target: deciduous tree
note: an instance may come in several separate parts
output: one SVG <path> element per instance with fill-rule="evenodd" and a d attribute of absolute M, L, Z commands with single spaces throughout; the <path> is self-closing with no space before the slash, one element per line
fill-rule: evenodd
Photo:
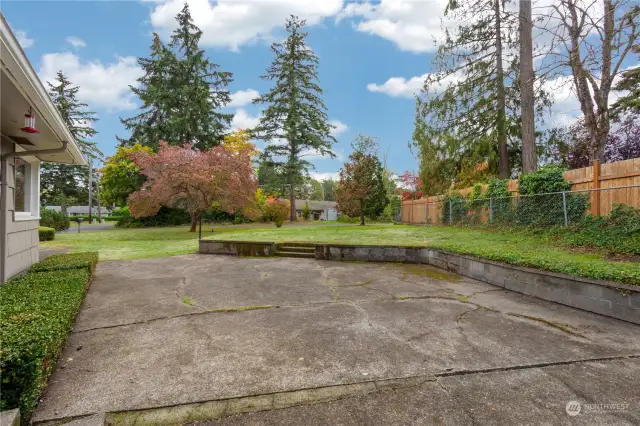
<path fill-rule="evenodd" d="M 360 225 L 365 225 L 365 216 L 376 217 L 381 214 L 388 202 L 383 179 L 384 170 L 380 161 L 377 156 L 375 151 L 371 150 L 367 137 L 360 135 L 353 145 L 355 151 L 349 156 L 349 160 L 340 171 L 340 178 L 339 185 L 336 191 L 336 198 L 339 210 L 352 217 L 360 216 Z"/>
<path fill-rule="evenodd" d="M 553 40 L 549 45 L 548 55 L 551 59 L 554 69 L 564 69 L 571 73 L 573 88 L 580 104 L 580 110 L 583 114 L 585 127 L 589 135 L 589 144 L 590 160 L 605 160 L 605 145 L 611 128 L 609 98 L 614 82 L 621 72 L 625 59 L 640 37 L 640 8 L 634 0 L 600 0 L 588 2 L 577 0 L 556 0 L 551 7 L 552 11 L 545 26 L 553 34 Z"/>
<path fill-rule="evenodd" d="M 140 168 L 131 160 L 131 154 L 138 152 L 152 153 L 151 147 L 136 144 L 131 147 L 119 147 L 114 155 L 107 158 L 103 168 L 100 170 L 101 174 L 102 199 L 108 204 L 114 204 L 121 207 L 126 204 L 128 196 L 132 193 L 139 190 L 144 182 L 145 178 L 140 172 Z"/>
<path fill-rule="evenodd" d="M 323 92 L 318 81 L 318 57 L 306 43 L 307 33 L 303 31 L 306 22 L 292 15 L 287 21 L 285 27 L 289 37 L 283 42 L 272 43 L 271 50 L 275 57 L 262 79 L 274 81 L 274 86 L 266 93 L 254 100 L 254 104 L 266 104 L 258 126 L 253 131 L 256 137 L 270 142 L 264 151 L 264 165 L 282 176 L 289 188 L 294 188 L 301 183 L 312 164 L 303 157 L 311 153 L 322 155 L 334 156 L 330 148 L 336 139 L 330 134 L 333 126 L 329 124 L 325 105 L 321 98 Z M 290 221 L 296 221 L 295 202 L 295 191 L 290 190 Z"/>
<path fill-rule="evenodd" d="M 157 213 L 161 206 L 181 208 L 189 212 L 191 219 L 191 232 L 195 231 L 198 220 L 204 211 L 213 206 L 231 214 L 242 208 L 245 215 L 250 215 L 255 209 L 255 196 L 257 185 L 249 156 L 245 153 L 234 153 L 220 146 L 205 150 L 197 150 L 188 144 L 181 146 L 170 146 L 161 140 L 157 154 L 153 154 L 143 151 L 133 153 L 129 156 L 147 179 L 140 191 L 131 194 L 128 201 L 131 213 L 134 217 L 151 216 Z"/>

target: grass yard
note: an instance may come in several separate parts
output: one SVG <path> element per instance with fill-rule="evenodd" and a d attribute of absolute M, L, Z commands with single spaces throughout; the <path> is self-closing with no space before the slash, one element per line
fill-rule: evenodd
<path fill-rule="evenodd" d="M 475 256 L 513 264 L 598 279 L 605 279 L 640 285 L 640 262 L 612 260 L 603 251 L 572 248 L 557 241 L 546 232 L 535 232 L 524 230 L 501 230 L 485 228 L 451 227 L 438 226 L 422 227 L 399 225 L 372 225 L 364 227 L 326 224 L 322 226 L 308 225 L 304 226 L 286 225 L 279 229 L 267 224 L 260 225 L 216 226 L 215 232 L 211 233 L 211 226 L 203 226 L 203 237 L 225 240 L 237 240 L 344 243 L 351 244 L 422 246 Z M 55 241 L 41 243 L 41 247 L 69 247 L 73 251 L 98 251 L 102 260 L 127 259 L 168 256 L 195 252 L 197 248 L 197 233 L 188 233 L 186 227 L 141 229 L 116 229 L 107 231 L 81 234 L 58 234 Z"/>

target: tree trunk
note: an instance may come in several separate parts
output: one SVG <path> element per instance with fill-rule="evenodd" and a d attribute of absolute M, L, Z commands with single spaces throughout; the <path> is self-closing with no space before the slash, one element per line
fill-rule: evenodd
<path fill-rule="evenodd" d="M 522 141 L 523 173 L 535 171 L 537 168 L 537 157 L 535 141 L 534 104 L 534 91 L 533 87 L 534 79 L 532 49 L 532 39 L 531 0 L 520 0 L 519 4 L 520 10 L 519 34 L 520 36 L 520 83 L 522 131 Z"/>
<path fill-rule="evenodd" d="M 190 214 L 191 218 L 191 226 L 189 232 L 196 232 L 199 219 L 201 215 L 201 213 Z"/>
<path fill-rule="evenodd" d="M 295 204 L 295 194 L 293 184 L 293 178 L 291 178 L 290 181 L 290 220 L 291 222 L 295 222 L 297 220 Z"/>
<path fill-rule="evenodd" d="M 495 15 L 496 49 L 496 73 L 497 87 L 498 109 L 497 129 L 498 133 L 498 144 L 500 161 L 499 162 L 499 174 L 500 178 L 508 178 L 510 174 L 509 170 L 507 144 L 506 137 L 506 96 L 505 92 L 502 50 L 501 23 L 501 12 L 500 8 L 501 0 L 494 0 Z"/>
<path fill-rule="evenodd" d="M 363 212 L 361 210 L 360 217 L 360 225 L 363 226 L 365 225 L 365 217 Z"/>

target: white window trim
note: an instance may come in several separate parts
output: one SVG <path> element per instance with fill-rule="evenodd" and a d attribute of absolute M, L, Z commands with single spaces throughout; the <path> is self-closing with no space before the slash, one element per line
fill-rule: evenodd
<path fill-rule="evenodd" d="M 14 211 L 14 221 L 25 221 L 40 220 L 40 162 L 36 157 L 30 156 L 25 156 L 20 158 L 29 164 L 28 168 L 29 172 L 27 176 L 25 176 L 25 203 L 28 207 L 29 211 L 23 212 L 18 212 Z"/>

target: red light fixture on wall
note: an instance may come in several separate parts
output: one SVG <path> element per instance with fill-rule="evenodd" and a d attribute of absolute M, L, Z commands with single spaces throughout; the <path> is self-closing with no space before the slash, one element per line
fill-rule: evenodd
<path fill-rule="evenodd" d="M 38 132 L 40 131 L 35 128 L 35 114 L 32 113 L 32 107 L 29 107 L 28 112 L 25 116 L 25 127 L 21 128 L 21 130 L 27 133 L 40 133 Z"/>

